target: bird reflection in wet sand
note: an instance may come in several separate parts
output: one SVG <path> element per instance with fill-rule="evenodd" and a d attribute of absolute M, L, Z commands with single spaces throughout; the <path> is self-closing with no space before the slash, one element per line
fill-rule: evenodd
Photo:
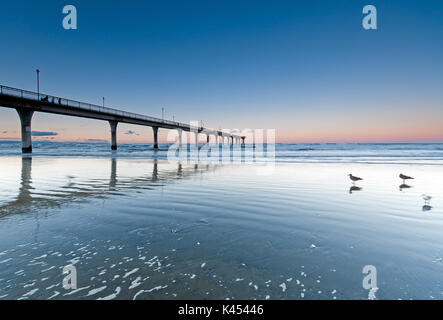
<path fill-rule="evenodd" d="M 362 189 L 363 188 L 354 185 L 350 187 L 349 192 L 351 194 L 356 191 L 361 191 Z"/>
<path fill-rule="evenodd" d="M 405 183 L 406 180 L 411 180 L 415 178 L 408 176 L 401 173 L 399 175 L 399 178 L 403 180 L 403 182 L 399 187 L 400 191 L 403 191 L 403 189 L 408 189 L 413 187 Z"/>
<path fill-rule="evenodd" d="M 403 189 L 408 189 L 413 187 L 409 185 L 408 185 L 404 183 L 399 186 L 400 191 L 403 191 Z"/>
<path fill-rule="evenodd" d="M 423 212 L 430 211 L 432 208 L 432 206 L 428 205 L 424 204 L 426 205 L 423 205 L 422 210 Z"/>

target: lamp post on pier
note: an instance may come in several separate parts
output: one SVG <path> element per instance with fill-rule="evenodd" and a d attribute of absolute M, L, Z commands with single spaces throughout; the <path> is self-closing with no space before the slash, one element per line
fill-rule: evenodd
<path fill-rule="evenodd" d="M 38 100 L 40 100 L 39 87 L 39 76 L 40 70 L 38 69 L 36 69 L 37 79 L 37 88 L 38 96 Z"/>

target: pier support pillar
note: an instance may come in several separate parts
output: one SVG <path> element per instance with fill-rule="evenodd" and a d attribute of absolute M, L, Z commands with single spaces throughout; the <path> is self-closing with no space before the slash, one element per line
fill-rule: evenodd
<path fill-rule="evenodd" d="M 158 127 L 151 127 L 153 128 L 154 138 L 154 149 L 158 149 Z"/>
<path fill-rule="evenodd" d="M 206 141 L 207 139 L 207 144 L 209 144 L 210 140 L 210 136 L 208 133 L 207 137 Z"/>
<path fill-rule="evenodd" d="M 198 132 L 196 132 L 198 131 L 194 132 L 195 142 L 195 146 L 198 147 Z"/>
<path fill-rule="evenodd" d="M 111 129 L 111 150 L 117 150 L 117 132 L 116 134 L 118 122 L 116 121 L 109 121 L 109 122 Z"/>
<path fill-rule="evenodd" d="M 243 137 L 241 138 L 242 144 L 243 145 L 245 145 L 245 137 Z"/>
<path fill-rule="evenodd" d="M 22 153 L 32 153 L 32 139 L 31 122 L 34 111 L 33 110 L 21 109 L 16 109 L 18 113 L 20 119 L 21 125 L 21 129 L 22 149 Z"/>

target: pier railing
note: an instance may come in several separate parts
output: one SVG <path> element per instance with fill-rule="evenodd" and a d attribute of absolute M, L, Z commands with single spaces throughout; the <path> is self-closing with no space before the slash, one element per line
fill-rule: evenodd
<path fill-rule="evenodd" d="M 122 116 L 135 119 L 149 121 L 161 124 L 165 124 L 178 127 L 190 128 L 190 125 L 174 121 L 167 120 L 134 113 L 92 104 L 50 95 L 43 93 L 39 93 L 11 87 L 0 85 L 0 94 L 10 96 L 47 103 L 57 106 L 57 105 L 65 107 L 75 108 L 103 113 L 118 116 Z M 205 130 L 203 127 L 198 127 L 199 131 Z M 205 129 L 213 131 L 207 128 Z"/>

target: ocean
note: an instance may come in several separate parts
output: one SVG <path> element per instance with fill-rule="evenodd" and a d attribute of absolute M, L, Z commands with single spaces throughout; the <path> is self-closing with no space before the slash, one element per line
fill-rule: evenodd
<path fill-rule="evenodd" d="M 19 142 L 0 142 L 0 299 L 375 299 L 442 299 L 443 241 L 443 144 L 276 144 L 271 158 L 260 154 L 251 161 L 221 156 L 215 161 L 169 161 L 167 153 L 169 145 L 160 145 L 160 151 L 154 151 L 151 144 L 120 144 L 118 152 L 111 152 L 107 143 L 78 143 L 34 142 L 33 157 L 21 157 Z M 76 267 L 77 289 L 65 289 L 63 269 L 69 265 Z M 377 290 L 368 290 L 364 285 L 364 266 L 373 266 L 376 271 Z M 355 183 L 349 180 L 348 173 L 364 179 Z M 401 172 L 415 178 L 405 181 L 398 177 Z M 248 145 L 243 152 L 261 151 Z M 423 200 L 423 194 L 433 197 L 428 201 Z M 268 165 L 272 170 L 262 171 Z"/>
<path fill-rule="evenodd" d="M 309 143 L 301 144 L 278 143 L 273 146 L 275 162 L 348 162 L 371 163 L 401 163 L 410 164 L 414 163 L 433 164 L 440 164 L 443 159 L 443 143 Z M 91 157 L 147 158 L 168 159 L 167 153 L 171 144 L 159 144 L 159 149 L 155 150 L 152 144 L 118 144 L 118 153 L 111 152 L 109 143 L 61 142 L 33 141 L 34 149 L 33 156 Z M 21 156 L 21 141 L 0 141 L 0 156 Z M 247 145 L 246 150 L 254 151 L 251 145 Z M 257 150 L 255 157 L 261 156 L 261 150 Z M 266 150 L 266 144 L 260 148 Z M 226 143 L 223 148 L 228 149 Z"/>

